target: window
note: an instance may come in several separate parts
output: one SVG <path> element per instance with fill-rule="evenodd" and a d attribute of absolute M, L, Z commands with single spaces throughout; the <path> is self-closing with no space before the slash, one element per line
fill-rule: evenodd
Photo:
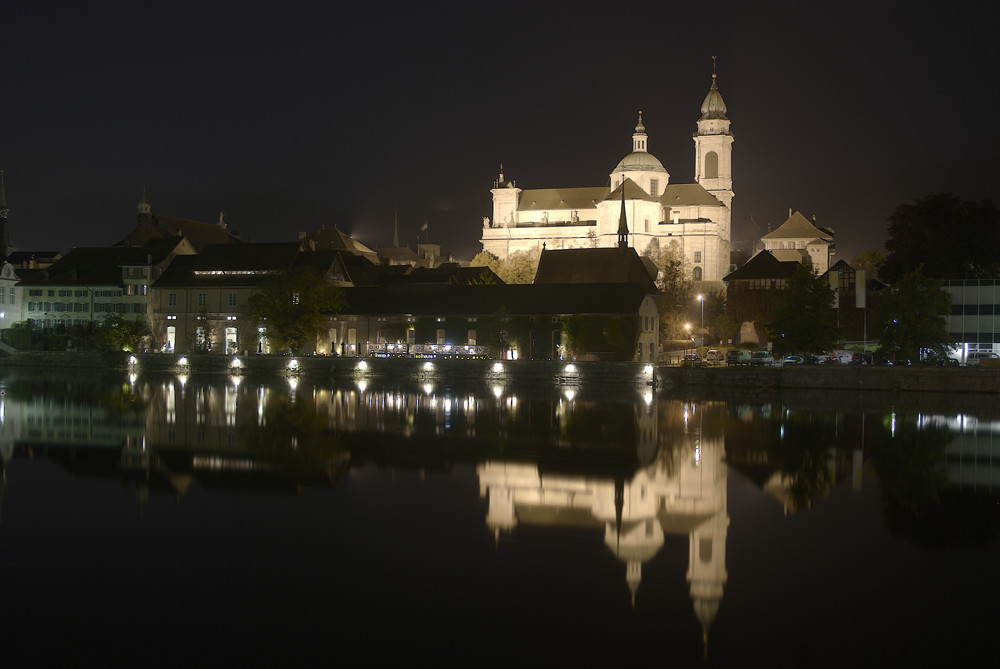
<path fill-rule="evenodd" d="M 205 306 L 207 303 L 207 297 L 206 293 L 199 293 L 198 296 L 198 306 Z"/>
<path fill-rule="evenodd" d="M 237 307 L 237 297 L 235 292 L 230 292 L 228 295 L 228 305 L 231 307 Z"/>
<path fill-rule="evenodd" d="M 650 195 L 655 197 L 659 195 L 659 184 L 658 179 L 652 178 L 654 179 L 650 179 Z"/>
<path fill-rule="evenodd" d="M 168 296 L 168 306 L 176 306 L 177 304 L 177 294 L 175 293 L 169 293 Z"/>
<path fill-rule="evenodd" d="M 55 291 L 53 290 L 48 290 L 47 292 L 47 296 L 51 297 L 55 296 Z"/>
<path fill-rule="evenodd" d="M 142 284 L 141 289 L 141 295 L 146 296 L 148 287 L 147 284 Z"/>
<path fill-rule="evenodd" d="M 29 292 L 29 296 L 35 297 L 39 297 L 42 296 L 42 290 L 40 289 L 31 289 L 27 292 Z"/>
<path fill-rule="evenodd" d="M 10 287 L 9 290 L 9 302 L 12 306 L 16 304 L 16 295 L 14 287 Z"/>
<path fill-rule="evenodd" d="M 702 252 L 700 251 L 695 251 L 694 254 L 694 263 L 698 263 L 702 262 Z"/>
<path fill-rule="evenodd" d="M 296 292 L 292 294 L 292 304 L 298 305 L 300 302 L 300 294 Z"/>
<path fill-rule="evenodd" d="M 702 280 L 703 271 L 701 267 L 695 267 L 693 271 L 693 280 L 698 281 Z"/>
<path fill-rule="evenodd" d="M 718 154 L 713 151 L 706 153 L 705 160 L 705 178 L 714 179 L 719 177 Z"/>

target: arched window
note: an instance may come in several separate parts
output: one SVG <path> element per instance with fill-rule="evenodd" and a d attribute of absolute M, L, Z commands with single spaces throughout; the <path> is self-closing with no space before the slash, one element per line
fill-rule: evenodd
<path fill-rule="evenodd" d="M 719 177 L 718 153 L 711 151 L 705 155 L 705 163 L 704 178 L 714 179 Z"/>
<path fill-rule="evenodd" d="M 695 267 L 693 270 L 693 280 L 698 281 L 702 280 L 702 268 L 700 267 Z"/>

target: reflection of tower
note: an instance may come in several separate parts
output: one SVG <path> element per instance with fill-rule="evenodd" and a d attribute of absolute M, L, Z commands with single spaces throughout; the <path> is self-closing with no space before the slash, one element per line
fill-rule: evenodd
<path fill-rule="evenodd" d="M 634 603 L 642 580 L 642 565 L 654 557 L 664 544 L 666 534 L 689 535 L 689 564 L 687 573 L 694 609 L 706 635 L 718 610 L 726 581 L 725 550 L 728 522 L 726 506 L 726 469 L 721 438 L 705 438 L 699 425 L 702 407 L 671 403 L 665 417 L 675 423 L 670 434 L 663 425 L 657 429 L 675 447 L 626 480 L 563 475 L 542 475 L 535 464 L 489 461 L 478 466 L 481 496 L 489 496 L 487 524 L 497 538 L 521 524 L 560 525 L 603 527 L 605 544 L 626 565 L 625 577 Z"/>

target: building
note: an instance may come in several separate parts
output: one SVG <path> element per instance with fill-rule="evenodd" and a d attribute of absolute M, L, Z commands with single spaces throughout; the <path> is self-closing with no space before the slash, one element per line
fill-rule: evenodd
<path fill-rule="evenodd" d="M 197 253 L 210 244 L 227 244 L 241 242 L 239 235 L 229 230 L 221 211 L 217 223 L 209 223 L 154 214 L 143 187 L 142 195 L 137 210 L 137 223 L 135 228 L 115 246 L 142 246 L 153 239 L 185 237 Z"/>
<path fill-rule="evenodd" d="M 184 237 L 154 237 L 139 247 L 76 248 L 44 270 L 21 270 L 22 280 L 19 285 L 23 292 L 23 318 L 37 331 L 63 333 L 69 328 L 90 328 L 99 323 L 109 314 L 119 314 L 127 320 L 137 321 L 148 319 L 149 287 L 160 275 L 175 256 L 194 253 L 191 246 Z"/>
<path fill-rule="evenodd" d="M 956 358 L 963 364 L 967 363 L 970 353 L 990 354 L 1000 354 L 1000 279 L 966 279 L 943 281 L 943 288 L 950 293 L 952 301 L 951 311 L 946 317 L 948 331 L 957 343 Z"/>
<path fill-rule="evenodd" d="M 775 230 L 761 237 L 764 248 L 780 261 L 789 261 L 804 262 L 807 258 L 811 262 L 816 274 L 824 274 L 831 266 L 832 257 L 835 253 L 834 234 L 832 229 L 819 227 L 804 217 L 800 212 L 789 210 L 789 218 Z"/>
<path fill-rule="evenodd" d="M 693 280 L 720 282 L 730 268 L 731 208 L 734 195 L 732 173 L 732 135 L 726 109 L 713 72 L 711 87 L 703 102 L 695 136 L 695 184 L 672 184 L 666 167 L 649 151 L 649 141 L 641 111 L 632 139 L 632 149 L 611 171 L 605 185 L 592 187 L 521 189 L 501 172 L 493 187 L 493 217 L 484 218 L 481 242 L 484 250 L 502 259 L 516 251 L 615 247 L 618 242 L 620 211 L 624 208 L 628 233 L 627 243 L 641 253 L 673 245 L 681 252 Z"/>

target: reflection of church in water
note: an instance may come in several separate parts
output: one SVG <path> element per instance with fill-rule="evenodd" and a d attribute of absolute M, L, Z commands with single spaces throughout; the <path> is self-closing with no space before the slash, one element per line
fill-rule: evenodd
<path fill-rule="evenodd" d="M 696 405 L 683 405 L 684 434 L 670 446 L 664 445 L 653 461 L 625 480 L 543 473 L 536 464 L 489 460 L 478 467 L 481 495 L 488 497 L 487 523 L 499 542 L 523 525 L 592 527 L 603 531 L 605 545 L 625 566 L 625 577 L 634 603 L 641 583 L 643 564 L 649 562 L 663 547 L 666 535 L 688 535 L 689 547 L 687 578 L 696 614 L 706 635 L 717 613 L 727 577 L 725 555 L 728 522 L 726 489 L 727 477 L 722 438 L 702 439 Z M 655 431 L 656 417 L 648 425 Z M 678 404 L 667 404 L 676 411 Z"/>

